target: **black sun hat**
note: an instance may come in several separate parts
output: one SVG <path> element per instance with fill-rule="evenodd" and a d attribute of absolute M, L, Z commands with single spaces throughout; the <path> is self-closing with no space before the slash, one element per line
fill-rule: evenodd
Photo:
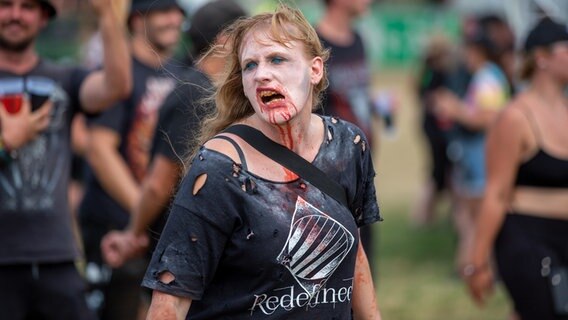
<path fill-rule="evenodd" d="M 38 1 L 40 4 L 48 13 L 49 18 L 53 18 L 57 15 L 57 11 L 55 6 L 54 5 L 50 0 L 38 0 Z"/>
<path fill-rule="evenodd" d="M 166 8 L 176 7 L 180 9 L 185 14 L 184 10 L 182 8 L 176 0 L 132 0 L 130 11 L 130 15 L 137 13 L 145 14 L 149 11 L 155 10 L 168 9 Z"/>
<path fill-rule="evenodd" d="M 198 56 L 202 54 L 215 40 L 220 32 L 226 27 L 239 18 L 246 16 L 246 12 L 233 0 L 216 0 L 207 3 L 198 9 L 193 15 L 190 21 L 190 27 L 187 33 L 193 45 L 194 53 Z"/>
<path fill-rule="evenodd" d="M 525 52 L 529 52 L 537 47 L 545 47 L 557 42 L 568 41 L 568 30 L 566 25 L 558 23 L 554 21 L 548 17 L 545 17 L 538 22 L 528 34 L 525 41 L 524 48 Z"/>

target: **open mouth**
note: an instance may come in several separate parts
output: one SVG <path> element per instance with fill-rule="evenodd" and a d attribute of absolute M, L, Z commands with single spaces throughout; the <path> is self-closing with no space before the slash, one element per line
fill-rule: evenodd
<path fill-rule="evenodd" d="M 266 90 L 268 91 L 261 91 L 259 95 L 263 103 L 267 105 L 280 101 L 282 101 L 286 98 L 283 95 L 275 91 L 270 91 Z"/>

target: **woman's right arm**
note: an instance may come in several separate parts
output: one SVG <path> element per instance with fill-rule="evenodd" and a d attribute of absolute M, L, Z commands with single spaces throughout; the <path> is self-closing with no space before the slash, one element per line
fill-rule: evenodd
<path fill-rule="evenodd" d="M 191 305 L 192 300 L 188 298 L 180 297 L 154 290 L 152 295 L 152 299 L 146 320 L 181 320 L 185 319 Z"/>
<path fill-rule="evenodd" d="M 506 110 L 502 112 L 497 121 L 488 133 L 486 154 L 487 172 L 487 184 L 475 225 L 474 242 L 468 265 L 464 266 L 463 275 L 469 287 L 470 294 L 477 304 L 483 305 L 485 298 L 492 288 L 493 276 L 490 266 L 490 259 L 494 241 L 503 223 L 508 205 L 509 205 L 517 169 L 522 157 L 523 149 L 525 145 L 524 130 L 526 124 L 522 114 L 511 105 Z"/>

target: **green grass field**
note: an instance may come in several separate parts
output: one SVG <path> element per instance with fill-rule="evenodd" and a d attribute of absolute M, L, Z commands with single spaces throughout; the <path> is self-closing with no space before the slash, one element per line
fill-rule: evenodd
<path fill-rule="evenodd" d="M 379 240 L 377 263 L 378 275 L 376 280 L 380 305 L 384 319 L 409 320 L 421 319 L 425 320 L 454 319 L 458 320 L 477 319 L 507 319 L 509 307 L 501 288 L 497 287 L 496 292 L 484 309 L 478 309 L 468 297 L 464 286 L 453 270 L 453 253 L 455 238 L 450 224 L 447 219 L 443 219 L 427 229 L 416 229 L 409 226 L 406 214 L 408 209 L 404 206 L 394 206 L 384 205 L 383 210 L 386 220 L 376 230 Z"/>
<path fill-rule="evenodd" d="M 397 72 L 380 73 L 375 80 L 375 88 L 392 90 L 399 98 L 401 103 L 397 120 L 398 130 L 394 137 L 380 137 L 380 145 L 374 150 L 377 175 L 376 182 L 382 213 L 385 221 L 374 226 L 378 237 L 376 261 L 377 269 L 376 281 L 380 306 L 384 320 L 448 320 L 507 319 L 510 312 L 510 307 L 502 288 L 498 286 L 494 295 L 488 302 L 484 309 L 477 308 L 467 294 L 465 287 L 453 269 L 453 252 L 456 240 L 447 211 L 442 203 L 439 209 L 439 216 L 433 225 L 420 230 L 410 226 L 408 215 L 413 206 L 426 176 L 427 166 L 423 140 L 420 130 L 419 110 L 410 86 L 412 82 L 408 72 Z"/>

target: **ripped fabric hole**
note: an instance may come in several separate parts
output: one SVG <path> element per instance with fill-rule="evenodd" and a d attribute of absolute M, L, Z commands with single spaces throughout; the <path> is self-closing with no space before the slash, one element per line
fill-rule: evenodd
<path fill-rule="evenodd" d="M 205 184 L 207 179 L 207 174 L 205 173 L 200 175 L 196 178 L 196 179 L 194 183 L 192 194 L 195 196 L 201 190 Z"/>
<path fill-rule="evenodd" d="M 157 277 L 160 282 L 166 285 L 172 284 L 175 280 L 175 277 L 171 272 L 167 271 L 162 271 L 158 273 Z"/>

